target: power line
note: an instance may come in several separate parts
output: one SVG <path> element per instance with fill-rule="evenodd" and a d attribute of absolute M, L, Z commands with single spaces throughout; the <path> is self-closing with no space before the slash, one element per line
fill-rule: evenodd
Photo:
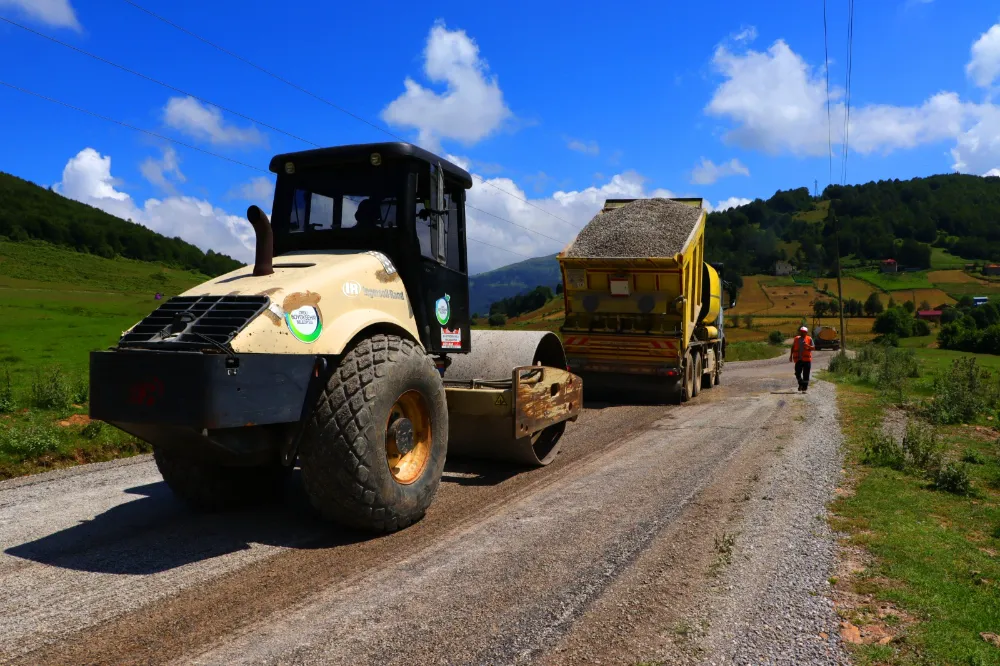
<path fill-rule="evenodd" d="M 826 0 L 824 0 L 823 5 L 824 52 L 825 56 L 826 88 L 826 94 L 828 121 L 828 141 L 829 163 L 829 183 L 833 184 L 832 175 L 832 120 L 830 102 L 830 86 L 828 46 L 827 13 L 827 5 Z"/>
<path fill-rule="evenodd" d="M 399 141 L 407 141 L 391 131 L 356 114 L 298 85 L 207 39 L 143 7 L 132 0 L 122 0 L 128 4 L 158 20 L 208 45 L 309 96 Z M 579 227 L 530 201 L 492 183 L 475 174 L 470 174 L 481 182 L 522 202 L 566 224 L 578 232 Z"/>
<path fill-rule="evenodd" d="M 155 137 L 162 140 L 195 150 L 210 156 L 218 158 L 260 172 L 270 174 L 270 171 L 186 143 L 134 125 L 88 110 L 0 80 L 0 85 L 25 94 L 65 107 L 120 126 Z M 528 259 L 533 257 L 466 235 L 466 239 Z"/>
<path fill-rule="evenodd" d="M 270 173 L 269 171 L 186 143 L 157 133 L 152 131 L 134 126 L 119 120 L 108 117 L 97 113 L 14 85 L 0 80 L 0 85 L 74 110 L 151 136 L 213 156 L 262 173 Z"/>
<path fill-rule="evenodd" d="M 315 147 L 320 147 L 320 145 L 240 112 L 213 102 L 182 89 L 142 73 L 119 64 L 40 32 L 2 16 L 0 16 L 0 20 L 40 37 L 108 65 L 173 91 L 190 97 L 203 103 L 208 104 L 234 115 L 267 128 L 271 130 Z"/>
<path fill-rule="evenodd" d="M 323 146 L 317 143 L 230 108 L 226 107 L 165 82 L 119 64 L 40 32 L 0 15 L 0 20 L 64 47 L 125 72 L 156 84 L 170 90 L 190 97 L 208 105 L 214 106 L 222 110 L 249 121 L 260 125 L 276 132 L 318 148 Z M 468 208 L 472 208 L 506 223 L 542 237 L 559 242 L 563 241 L 533 229 L 519 224 L 495 214 L 467 205 Z"/>
<path fill-rule="evenodd" d="M 844 129 L 844 146 L 842 176 L 842 184 L 846 186 L 849 145 L 850 110 L 851 96 L 851 80 L 853 65 L 853 30 L 854 0 L 849 0 L 848 5 L 848 51 L 846 81 L 846 99 Z"/>

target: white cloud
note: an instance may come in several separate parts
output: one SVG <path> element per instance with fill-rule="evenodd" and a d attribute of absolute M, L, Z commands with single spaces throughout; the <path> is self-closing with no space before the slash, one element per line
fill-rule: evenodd
<path fill-rule="evenodd" d="M 739 42 L 749 42 L 753 41 L 757 38 L 758 34 L 757 30 L 755 26 L 749 26 L 741 28 L 741 31 L 732 36 L 732 40 Z"/>
<path fill-rule="evenodd" d="M 592 155 L 598 155 L 600 151 L 599 144 L 595 141 L 585 141 L 571 138 L 567 140 L 567 146 L 569 149 L 574 151 Z"/>
<path fill-rule="evenodd" d="M 246 201 L 255 202 L 259 205 L 264 204 L 263 208 L 269 208 L 273 200 L 275 185 L 274 180 L 266 175 L 253 178 L 230 191 L 228 197 L 242 199 Z"/>
<path fill-rule="evenodd" d="M 600 209 L 607 198 L 656 197 L 673 197 L 673 193 L 664 189 L 647 190 L 645 179 L 633 170 L 612 176 L 604 185 L 573 191 L 557 191 L 549 197 L 532 199 L 510 178 L 494 178 L 486 180 L 490 185 L 476 181 L 468 194 L 468 202 L 471 206 L 467 211 L 469 243 L 468 248 L 470 273 L 477 273 L 522 260 L 520 256 L 475 242 L 473 238 L 531 257 L 555 253 L 561 250 L 572 241 L 576 234 Z M 497 218 L 499 217 L 558 240 L 552 240 L 509 224 Z M 501 192 L 497 188 L 505 190 L 514 196 Z"/>
<path fill-rule="evenodd" d="M 259 144 L 264 143 L 265 137 L 254 127 L 242 128 L 226 123 L 219 109 L 205 105 L 190 96 L 188 97 L 171 97 L 164 108 L 163 115 L 165 124 L 199 140 L 204 140 L 218 145 Z"/>
<path fill-rule="evenodd" d="M 173 196 L 162 199 L 148 198 L 141 207 L 127 193 L 117 190 L 118 181 L 111 176 L 111 156 L 103 156 L 89 146 L 69 160 L 63 170 L 62 181 L 55 186 L 56 191 L 68 197 L 95 207 L 124 219 L 129 219 L 168 237 L 179 237 L 205 251 L 211 249 L 245 262 L 252 262 L 254 237 L 252 228 L 244 218 L 229 214 L 206 201 L 187 196 Z"/>
<path fill-rule="evenodd" d="M 957 136 L 955 147 L 951 151 L 951 155 L 954 160 L 953 170 L 966 173 L 981 173 L 1000 163 L 1000 107 L 992 105 L 982 105 L 976 111 L 976 123 Z"/>
<path fill-rule="evenodd" d="M 983 174 L 983 177 L 1000 177 L 1000 169 L 996 168 L 994 168 Z"/>
<path fill-rule="evenodd" d="M 171 176 L 178 182 L 186 182 L 186 178 L 179 168 L 179 159 L 175 150 L 170 145 L 163 149 L 163 157 L 159 160 L 148 156 L 140 165 L 140 172 L 149 182 L 167 193 L 176 194 L 176 187 L 167 176 Z"/>
<path fill-rule="evenodd" d="M 512 115 L 505 102 L 496 77 L 487 78 L 487 63 L 480 57 L 478 45 L 462 30 L 449 31 L 442 22 L 437 22 L 431 29 L 424 53 L 424 71 L 430 82 L 447 84 L 445 91 L 439 94 L 408 77 L 404 81 L 405 92 L 386 106 L 381 115 L 386 122 L 398 126 L 418 129 L 420 145 L 437 150 L 441 139 L 452 139 L 469 146 L 496 132 Z"/>
<path fill-rule="evenodd" d="M 712 63 L 726 79 L 716 90 L 706 109 L 707 113 L 730 120 L 734 126 L 723 136 L 727 142 L 771 154 L 789 153 L 798 156 L 821 156 L 827 154 L 831 137 L 835 153 L 841 151 L 845 113 L 842 91 L 838 88 L 831 89 L 830 121 L 828 125 L 825 78 L 822 71 L 815 71 L 782 40 L 778 40 L 765 52 L 748 51 L 738 55 L 723 47 L 718 47 Z M 977 105 L 962 101 L 953 92 L 939 92 L 918 106 L 908 107 L 881 104 L 851 105 L 848 147 L 859 154 L 886 153 L 959 136 L 965 126 L 983 110 Z"/>
<path fill-rule="evenodd" d="M 1000 23 L 994 25 L 986 32 L 981 35 L 971 48 L 971 60 L 966 66 L 966 74 L 979 86 L 985 88 L 990 87 L 1000 75 Z"/>
<path fill-rule="evenodd" d="M 717 165 L 710 160 L 701 157 L 701 163 L 693 169 L 691 176 L 691 182 L 697 184 L 711 184 L 722 178 L 738 175 L 746 176 L 750 176 L 749 169 L 735 158 L 721 164 Z"/>
<path fill-rule="evenodd" d="M 0 0 L 0 7 L 11 7 L 18 10 L 23 14 L 33 19 L 54 27 L 65 27 L 78 31 L 82 29 L 75 12 L 69 0 Z"/>
<path fill-rule="evenodd" d="M 718 202 L 714 205 L 707 201 L 705 203 L 706 210 L 709 212 L 719 212 L 751 203 L 752 199 L 737 197 L 729 197 L 729 198 Z"/>

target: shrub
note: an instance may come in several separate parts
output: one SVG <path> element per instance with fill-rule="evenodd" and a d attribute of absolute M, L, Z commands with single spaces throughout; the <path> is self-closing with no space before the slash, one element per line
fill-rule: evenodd
<path fill-rule="evenodd" d="M 906 457 L 907 465 L 914 469 L 931 472 L 940 468 L 942 456 L 942 447 L 936 434 L 925 424 L 909 421 L 901 444 Z"/>
<path fill-rule="evenodd" d="M 74 404 L 85 404 L 89 399 L 89 382 L 87 378 L 83 376 L 75 378 L 70 391 L 70 396 Z"/>
<path fill-rule="evenodd" d="M 913 336 L 927 336 L 931 334 L 931 329 L 929 324 L 926 320 L 918 319 L 913 321 L 913 327 L 912 332 Z"/>
<path fill-rule="evenodd" d="M 972 491 L 972 484 L 965 464 L 950 462 L 943 466 L 933 474 L 933 485 L 936 489 L 959 495 L 968 496 Z"/>
<path fill-rule="evenodd" d="M 58 446 L 58 440 L 53 431 L 33 424 L 23 426 L 15 425 L 5 428 L 0 428 L 0 452 L 20 458 L 35 457 L 55 450 Z"/>
<path fill-rule="evenodd" d="M 104 422 L 95 420 L 90 422 L 81 430 L 80 435 L 85 439 L 92 440 L 97 438 L 103 431 L 105 426 Z"/>
<path fill-rule="evenodd" d="M 963 357 L 953 361 L 950 369 L 943 375 L 934 380 L 934 397 L 926 409 L 928 418 L 933 422 L 939 424 L 952 424 L 967 423 L 975 420 L 977 416 L 995 403 L 996 395 L 991 373 L 977 365 L 976 357 Z"/>
<path fill-rule="evenodd" d="M 490 326 L 502 326 L 506 324 L 507 318 L 504 314 L 496 313 L 489 316 L 488 322 Z"/>
<path fill-rule="evenodd" d="M 986 463 L 986 458 L 979 452 L 974 449 L 968 448 L 963 453 L 961 460 L 965 463 L 978 465 L 982 465 Z"/>
<path fill-rule="evenodd" d="M 780 332 L 782 331 L 774 330 L 770 332 L 768 338 L 768 342 L 773 345 L 778 345 L 782 344 L 784 340 L 784 335 Z"/>
<path fill-rule="evenodd" d="M 867 431 L 863 436 L 862 463 L 870 466 L 881 467 L 887 467 L 901 471 L 905 469 L 906 463 L 906 457 L 903 448 L 896 442 L 894 438 L 879 429 Z"/>
<path fill-rule="evenodd" d="M 59 368 L 53 368 L 45 372 L 37 370 L 32 380 L 30 391 L 30 402 L 33 407 L 41 409 L 57 409 L 69 407 L 72 402 L 72 390 L 65 376 Z"/>
<path fill-rule="evenodd" d="M 0 413 L 7 412 L 13 412 L 16 408 L 16 402 L 13 391 L 10 373 L 8 369 L 4 369 L 4 373 L 2 378 L 0 378 Z"/>

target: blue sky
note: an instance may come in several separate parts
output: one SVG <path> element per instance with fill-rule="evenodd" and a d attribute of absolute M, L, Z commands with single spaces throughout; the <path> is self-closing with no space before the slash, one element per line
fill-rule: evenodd
<path fill-rule="evenodd" d="M 633 3 L 621 12 L 591 1 L 569 4 L 510 2 L 502 6 L 463 2 L 392 3 L 379 10 L 368 3 L 295 2 L 279 13 L 266 2 L 136 0 L 137 4 L 404 138 L 450 155 L 480 177 L 470 194 L 470 236 L 490 244 L 469 243 L 473 271 L 559 250 L 610 196 L 702 196 L 715 208 L 829 180 L 822 2 Z M 257 120 L 252 122 L 87 57 L 13 25 L 0 21 L 0 57 L 7 63 L 0 80 L 265 170 L 271 154 L 311 147 L 262 123 L 322 145 L 386 140 L 388 135 L 214 49 L 122 0 L 0 0 L 0 16 Z M 991 1 L 887 0 L 860 4 L 855 13 L 847 182 L 858 182 L 960 171 L 982 175 L 1000 167 L 1000 106 L 992 103 L 1000 77 L 1000 7 Z M 0 85 L 0 168 L 173 236 L 248 260 L 253 234 L 241 216 L 251 202 L 270 210 L 272 179 L 258 171 L 151 137 Z M 828 1 L 834 151 L 833 180 L 839 183 L 847 50 L 848 0 Z"/>

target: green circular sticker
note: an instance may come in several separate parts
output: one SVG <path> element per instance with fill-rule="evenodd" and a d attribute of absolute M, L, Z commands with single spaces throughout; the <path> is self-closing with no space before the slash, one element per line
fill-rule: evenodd
<path fill-rule="evenodd" d="M 439 298 L 435 303 L 435 315 L 438 322 L 443 326 L 450 320 L 450 296 L 446 294 L 443 298 Z"/>
<path fill-rule="evenodd" d="M 316 307 L 307 305 L 285 313 L 285 320 L 292 335 L 302 342 L 310 343 L 316 340 L 320 335 L 322 328 L 322 324 L 319 312 Z"/>

